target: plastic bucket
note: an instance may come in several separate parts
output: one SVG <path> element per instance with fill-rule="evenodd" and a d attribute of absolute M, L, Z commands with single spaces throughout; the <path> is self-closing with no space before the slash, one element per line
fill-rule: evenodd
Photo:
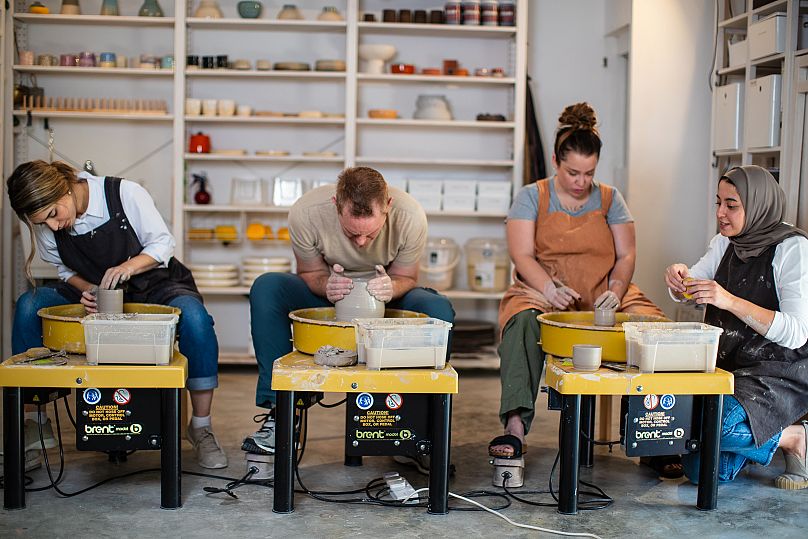
<path fill-rule="evenodd" d="M 506 240 L 497 238 L 471 238 L 465 245 L 468 285 L 471 290 L 485 292 L 498 292 L 507 289 L 509 282 L 509 272 L 510 262 Z"/>
<path fill-rule="evenodd" d="M 419 284 L 440 291 L 451 289 L 453 284 L 454 270 L 460 260 L 460 250 L 456 243 L 450 238 L 428 238 L 420 263 Z"/>

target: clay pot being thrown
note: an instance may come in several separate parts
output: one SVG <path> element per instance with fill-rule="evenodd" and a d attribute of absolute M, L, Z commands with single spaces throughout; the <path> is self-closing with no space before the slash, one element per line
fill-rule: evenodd
<path fill-rule="evenodd" d="M 336 317 L 337 321 L 350 321 L 355 318 L 384 318 L 385 304 L 374 297 L 367 291 L 368 279 L 362 278 L 353 278 L 353 290 L 341 300 L 337 301 L 335 305 Z"/>
<path fill-rule="evenodd" d="M 384 73 L 384 63 L 390 60 L 395 56 L 396 52 L 395 46 L 387 44 L 361 44 L 359 47 L 359 57 L 366 62 L 365 73 L 376 74 L 380 74 Z"/>

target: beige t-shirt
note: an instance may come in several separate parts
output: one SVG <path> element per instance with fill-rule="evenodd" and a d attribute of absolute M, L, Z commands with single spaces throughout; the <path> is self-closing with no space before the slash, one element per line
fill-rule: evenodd
<path fill-rule="evenodd" d="M 380 264 L 387 268 L 393 261 L 404 266 L 416 265 L 425 245 L 427 234 L 427 222 L 425 213 L 419 203 L 404 191 L 388 186 L 389 193 L 393 200 L 385 224 L 377 237 L 363 248 L 357 248 L 344 233 L 339 223 L 336 205 L 332 200 L 336 192 L 336 185 L 325 185 L 308 192 L 293 205 L 289 213 L 289 231 L 294 252 L 299 259 L 308 260 L 322 257 L 329 267 L 339 263 L 351 274 L 374 272 L 374 266 Z"/>

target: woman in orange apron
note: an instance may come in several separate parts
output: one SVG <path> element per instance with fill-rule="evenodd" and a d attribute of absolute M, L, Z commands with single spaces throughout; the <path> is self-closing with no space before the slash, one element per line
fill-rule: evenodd
<path fill-rule="evenodd" d="M 502 391 L 500 417 L 505 427 L 505 435 L 496 437 L 489 445 L 489 454 L 498 457 L 518 457 L 525 451 L 524 438 L 531 426 L 544 358 L 540 348 L 538 314 L 552 311 L 575 310 L 593 310 L 594 305 L 613 305 L 623 312 L 664 315 L 631 281 L 635 262 L 635 233 L 633 220 L 620 193 L 612 187 L 593 182 L 602 143 L 595 127 L 596 119 L 594 111 L 586 102 L 566 107 L 560 117 L 554 146 L 553 163 L 557 175 L 523 187 L 516 197 L 507 219 L 507 233 L 509 253 L 515 266 L 514 283 L 504 296 L 499 309 L 499 326 L 503 328 L 500 347 Z"/>

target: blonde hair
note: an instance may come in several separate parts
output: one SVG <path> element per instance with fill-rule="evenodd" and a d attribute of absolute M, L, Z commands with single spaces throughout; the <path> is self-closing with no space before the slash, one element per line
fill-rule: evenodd
<path fill-rule="evenodd" d="M 30 217 L 41 211 L 50 205 L 54 204 L 70 192 L 74 184 L 78 182 L 77 171 L 66 163 L 58 161 L 50 163 L 40 160 L 36 160 L 19 165 L 7 180 L 7 189 L 11 207 L 20 219 L 28 227 L 32 248 L 25 265 L 25 272 L 30 282 L 34 284 L 33 277 L 30 270 L 30 266 L 36 251 L 37 243 Z"/>
<path fill-rule="evenodd" d="M 573 151 L 585 156 L 594 155 L 599 157 L 602 144 L 596 125 L 598 121 L 594 110 L 587 102 L 581 102 L 566 107 L 559 117 L 559 124 L 557 129 L 554 147 L 554 153 L 558 161 L 563 161 L 569 151 Z"/>

